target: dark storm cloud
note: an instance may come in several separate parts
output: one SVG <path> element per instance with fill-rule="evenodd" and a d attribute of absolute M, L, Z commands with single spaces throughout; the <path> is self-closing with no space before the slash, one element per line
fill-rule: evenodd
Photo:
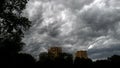
<path fill-rule="evenodd" d="M 106 58 L 111 56 L 112 55 L 116 55 L 114 54 L 120 55 L 120 44 L 112 44 L 110 45 L 111 47 L 99 49 L 92 49 L 88 50 L 88 54 L 90 58 L 91 57 L 93 59 L 106 59 Z"/>
<path fill-rule="evenodd" d="M 88 50 L 89 56 L 94 59 L 107 57 L 113 54 L 119 54 L 120 51 L 119 50 L 120 42 L 119 44 L 120 38 L 120 1 L 118 0 L 30 0 L 26 7 L 25 12 L 24 10 L 24 15 L 29 18 L 32 22 L 32 26 L 33 25 L 28 32 L 27 31 L 23 41 L 25 41 L 26 45 L 23 50 L 25 52 L 30 53 L 35 56 L 40 54 L 38 53 L 42 52 L 47 51 L 48 48 L 52 46 L 57 46 L 62 47 L 64 51 L 68 52 L 73 53 L 78 50 Z M 111 51 L 115 50 L 114 51 L 114 52 Z"/>
<path fill-rule="evenodd" d="M 104 7 L 101 9 L 97 7 L 92 8 L 94 7 L 87 9 L 90 11 L 87 11 L 83 12 L 82 16 L 81 17 L 83 21 L 84 19 L 84 21 L 88 27 L 91 27 L 93 31 L 100 31 L 100 30 L 104 32 L 105 30 L 105 32 L 109 30 L 109 29 L 114 30 L 115 29 L 115 25 L 120 21 L 120 11 L 117 9 L 112 9 L 109 7 L 104 8 Z"/>

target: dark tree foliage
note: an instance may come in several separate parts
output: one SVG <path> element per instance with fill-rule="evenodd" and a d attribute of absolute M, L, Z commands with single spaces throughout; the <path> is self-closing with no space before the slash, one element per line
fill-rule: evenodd
<path fill-rule="evenodd" d="M 58 66 L 59 67 L 63 67 L 64 65 L 68 66 L 72 66 L 73 64 L 73 56 L 71 54 L 67 53 L 60 53 L 59 56 L 55 57 L 51 57 L 54 56 L 48 53 L 44 52 L 42 53 L 41 53 L 39 57 L 39 61 L 37 63 L 37 67 L 43 66 L 46 67 L 43 65 L 49 66 L 50 68 L 50 66 L 54 67 Z"/>
<path fill-rule="evenodd" d="M 58 62 L 65 65 L 72 65 L 73 61 L 73 57 L 72 54 L 66 53 L 61 53 L 60 57 L 58 57 Z"/>
<path fill-rule="evenodd" d="M 94 66 L 105 67 L 103 66 L 112 67 L 119 67 L 120 63 L 120 56 L 118 55 L 114 55 L 110 57 L 109 57 L 106 59 L 102 60 L 98 60 L 94 62 Z"/>
<path fill-rule="evenodd" d="M 11 67 L 11 66 L 15 66 L 15 64 L 19 64 L 20 66 L 26 64 L 24 65 L 28 64 L 30 67 L 30 65 L 35 63 L 35 62 L 34 58 L 30 55 L 26 54 L 19 54 L 19 52 L 22 48 L 24 44 L 25 45 L 22 41 L 22 39 L 24 36 L 24 32 L 29 29 L 30 25 L 31 27 L 31 22 L 25 17 L 23 17 L 22 12 L 25 8 L 26 4 L 27 4 L 28 0 L 0 0 L 0 67 L 1 65 Z"/>
<path fill-rule="evenodd" d="M 21 54 L 16 54 L 13 58 L 13 62 L 14 60 L 13 65 L 20 66 L 33 66 L 35 64 L 35 60 L 32 56 L 28 54 L 20 53 Z"/>
<path fill-rule="evenodd" d="M 39 59 L 38 64 L 47 64 L 48 62 L 49 57 L 48 59 L 48 53 L 44 52 L 39 55 Z"/>
<path fill-rule="evenodd" d="M 42 66 L 47 67 L 45 66 L 54 67 L 74 67 L 72 68 L 76 67 L 74 68 L 87 67 L 99 67 L 97 66 L 102 67 L 106 67 L 104 66 L 110 67 L 108 66 L 114 67 L 119 66 L 120 62 L 120 56 L 118 55 L 114 55 L 110 57 L 109 57 L 106 59 L 102 60 L 92 61 L 92 60 L 88 58 L 84 58 L 76 57 L 73 59 L 73 56 L 71 54 L 67 53 L 59 53 L 61 54 L 57 57 L 51 57 L 51 55 L 49 55 L 49 53 L 44 52 L 40 54 L 39 58 L 40 58 L 38 62 L 37 61 L 36 65 L 38 68 Z"/>
<path fill-rule="evenodd" d="M 12 52 L 16 51 L 17 52 L 21 50 L 23 44 L 24 45 L 23 41 L 22 43 L 21 41 L 23 36 L 24 38 L 24 33 L 30 26 L 31 22 L 26 18 L 22 16 L 22 10 L 25 9 L 26 4 L 28 0 L 0 0 L 0 47 L 1 49 L 6 51 L 7 50 Z"/>
<path fill-rule="evenodd" d="M 74 66 L 79 66 L 80 65 L 81 66 L 88 67 L 92 65 L 92 60 L 88 58 L 89 59 L 87 59 L 76 57 L 74 61 Z"/>
<path fill-rule="evenodd" d="M 112 63 L 110 64 L 112 64 L 116 65 L 114 64 L 119 65 L 120 63 L 120 56 L 118 55 L 114 55 L 110 57 L 109 56 L 107 60 L 110 62 Z"/>

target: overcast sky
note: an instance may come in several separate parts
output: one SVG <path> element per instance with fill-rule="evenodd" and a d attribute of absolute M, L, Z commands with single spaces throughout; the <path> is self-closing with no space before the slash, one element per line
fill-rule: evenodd
<path fill-rule="evenodd" d="M 30 0 L 27 5 L 25 10 L 23 12 L 24 16 L 28 17 L 31 22 L 32 20 L 32 27 L 25 33 L 25 37 L 23 40 L 26 44 L 26 45 L 23 50 L 24 52 L 29 53 L 36 57 L 41 53 L 39 52 L 46 52 L 49 47 L 55 46 L 62 47 L 64 52 L 73 53 L 74 53 L 79 50 L 87 50 L 90 58 L 95 59 L 99 59 L 104 58 L 110 56 L 114 54 L 119 54 L 120 56 L 120 0 Z"/>

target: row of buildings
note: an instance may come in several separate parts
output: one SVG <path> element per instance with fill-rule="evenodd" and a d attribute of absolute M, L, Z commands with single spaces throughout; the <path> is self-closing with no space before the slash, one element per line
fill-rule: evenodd
<path fill-rule="evenodd" d="M 48 54 L 51 55 L 53 56 L 51 57 L 59 57 L 59 56 L 62 52 L 62 48 L 60 47 L 52 47 L 48 49 Z M 88 58 L 87 53 L 87 51 L 79 50 L 81 51 L 77 51 L 75 54 L 75 57 L 87 59 Z"/>

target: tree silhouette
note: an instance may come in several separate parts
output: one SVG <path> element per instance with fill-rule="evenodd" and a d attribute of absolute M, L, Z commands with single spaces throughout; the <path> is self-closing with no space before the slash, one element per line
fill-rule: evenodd
<path fill-rule="evenodd" d="M 48 61 L 49 57 L 48 59 L 48 53 L 46 52 L 44 52 L 39 55 L 39 59 L 38 64 L 48 64 L 49 60 Z"/>
<path fill-rule="evenodd" d="M 112 64 L 117 65 L 119 65 L 120 63 L 120 56 L 118 55 L 114 55 L 110 57 L 109 56 L 107 60 Z"/>
<path fill-rule="evenodd" d="M 59 67 L 63 67 L 64 65 L 71 66 L 73 65 L 73 58 L 72 60 L 73 56 L 71 54 L 67 53 L 60 53 L 59 56 L 55 57 L 51 57 L 54 56 L 45 52 L 44 52 L 40 54 L 39 58 L 40 58 L 38 62 L 37 63 L 37 67 L 39 67 L 43 65 L 44 66 L 45 65 L 49 66 L 53 66 L 58 65 Z"/>
<path fill-rule="evenodd" d="M 60 63 L 64 65 L 72 65 L 73 61 L 73 57 L 72 54 L 66 53 L 61 53 L 61 55 L 57 58 L 59 63 Z"/>
<path fill-rule="evenodd" d="M 87 58 L 88 59 L 84 58 L 75 57 L 74 64 L 73 62 L 75 68 L 76 67 L 91 67 L 93 62 L 92 61 L 91 59 Z"/>
<path fill-rule="evenodd" d="M 28 0 L 1 0 L 0 3 L 0 48 L 5 51 L 7 51 L 7 50 L 12 52 L 16 51 L 17 52 L 21 50 L 22 45 L 24 45 L 23 41 L 22 43 L 21 41 L 23 36 L 24 38 L 24 31 L 26 31 L 30 26 L 31 22 L 26 18 L 22 16 L 22 11 L 25 7 Z"/>
<path fill-rule="evenodd" d="M 25 17 L 23 17 L 22 12 L 25 8 L 26 4 L 28 1 L 29 0 L 0 0 L 0 65 L 5 64 L 6 64 L 6 66 L 12 65 L 12 63 L 14 63 L 13 65 L 15 64 L 14 62 L 18 55 L 19 57 L 22 56 L 18 54 L 20 53 L 18 53 L 22 48 L 24 44 L 22 41 L 22 39 L 24 36 L 24 32 L 29 29 L 30 25 L 31 27 L 31 22 Z M 25 59 L 28 59 L 26 58 L 30 56 L 26 55 L 22 55 Z M 16 61 L 18 60 L 17 58 Z"/>
<path fill-rule="evenodd" d="M 17 54 L 13 57 L 12 61 L 13 59 L 13 65 L 16 65 L 16 67 L 19 66 L 30 66 L 28 67 L 33 66 L 34 66 L 35 62 L 35 60 L 31 55 L 23 53 L 19 53 L 21 54 Z"/>
<path fill-rule="evenodd" d="M 120 64 L 120 56 L 118 55 L 113 55 L 113 56 L 106 58 L 108 59 L 98 60 L 94 62 L 94 67 L 95 65 L 101 67 L 107 66 L 116 67 L 118 67 Z"/>

